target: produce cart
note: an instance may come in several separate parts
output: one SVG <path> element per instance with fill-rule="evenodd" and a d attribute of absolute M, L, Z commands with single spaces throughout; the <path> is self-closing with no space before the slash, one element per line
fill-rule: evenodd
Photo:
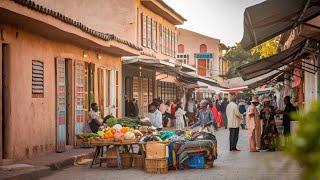
<path fill-rule="evenodd" d="M 134 124 L 128 120 L 124 121 L 120 121 L 113 119 L 106 126 L 95 134 L 90 133 L 90 134 L 79 135 L 79 138 L 83 138 L 90 145 L 95 147 L 95 152 L 90 166 L 91 168 L 98 163 L 101 167 L 104 162 L 108 168 L 113 168 L 124 169 L 133 167 L 139 169 L 143 169 L 148 173 L 166 173 L 170 170 L 193 169 L 201 169 L 213 167 L 214 160 L 217 159 L 217 141 L 215 135 L 205 132 L 195 132 L 190 130 L 182 131 L 175 130 L 165 131 L 158 131 L 151 127 L 138 125 Z"/>
<path fill-rule="evenodd" d="M 91 163 L 90 167 L 91 169 L 94 164 L 98 164 L 95 162 L 99 162 L 100 166 L 101 166 L 103 162 L 104 162 L 108 163 L 108 159 L 116 159 L 117 168 L 119 169 L 123 169 L 123 164 L 121 163 L 125 161 L 122 155 L 122 154 L 126 154 L 128 155 L 141 154 L 142 160 L 145 157 L 144 142 L 134 141 L 124 141 L 118 142 L 110 141 L 98 140 L 94 140 L 89 143 L 94 146 L 95 146 L 95 151 L 92 162 Z M 116 156 L 112 155 L 108 156 L 108 152 L 111 148 L 115 148 Z M 135 154 L 134 149 L 134 145 L 138 146 L 138 150 Z M 129 160 L 127 160 L 127 164 L 131 162 L 132 157 L 129 157 Z M 120 151 L 122 149 L 123 151 L 121 155 Z"/>

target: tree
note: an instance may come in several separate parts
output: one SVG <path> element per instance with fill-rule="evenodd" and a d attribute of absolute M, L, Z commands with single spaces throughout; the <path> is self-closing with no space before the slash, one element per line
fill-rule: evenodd
<path fill-rule="evenodd" d="M 227 78 L 233 78 L 239 76 L 237 72 L 236 73 L 236 68 L 244 64 L 246 64 L 253 61 L 258 60 L 262 58 L 266 58 L 273 55 L 277 53 L 277 48 L 279 43 L 280 37 L 278 36 L 263 43 L 253 48 L 249 51 L 243 50 L 238 42 L 234 47 L 230 47 L 225 56 L 230 62 L 230 67 L 229 71 L 227 75 Z"/>
<path fill-rule="evenodd" d="M 230 67 L 229 71 L 227 75 L 227 78 L 233 78 L 239 76 L 237 72 L 236 73 L 236 68 L 244 64 L 260 59 L 260 54 L 256 53 L 257 52 L 252 53 L 249 51 L 247 51 L 242 48 L 241 48 L 240 44 L 237 43 L 235 46 L 231 47 L 230 47 L 225 56 L 230 62 Z"/>
<path fill-rule="evenodd" d="M 277 53 L 277 48 L 279 43 L 280 37 L 278 36 L 263 43 L 251 49 L 251 52 L 254 53 L 260 54 L 260 58 L 266 58 L 273 55 Z"/>

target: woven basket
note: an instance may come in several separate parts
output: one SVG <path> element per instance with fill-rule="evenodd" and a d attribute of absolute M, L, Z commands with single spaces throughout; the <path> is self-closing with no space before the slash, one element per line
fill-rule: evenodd
<path fill-rule="evenodd" d="M 144 169 L 145 167 L 145 159 L 143 155 L 139 155 L 135 154 L 133 156 L 133 167 L 137 169 Z"/>
<path fill-rule="evenodd" d="M 160 159 L 145 159 L 145 171 L 148 173 L 160 174 L 164 174 L 168 173 L 168 162 L 167 158 L 162 158 Z"/>
<path fill-rule="evenodd" d="M 132 154 L 128 153 L 122 153 L 124 154 L 120 154 L 121 160 L 122 168 L 127 169 L 132 167 Z M 117 157 L 115 156 L 111 156 L 113 157 L 107 157 L 106 160 L 108 169 L 109 168 L 117 168 L 118 166 L 117 161 Z"/>

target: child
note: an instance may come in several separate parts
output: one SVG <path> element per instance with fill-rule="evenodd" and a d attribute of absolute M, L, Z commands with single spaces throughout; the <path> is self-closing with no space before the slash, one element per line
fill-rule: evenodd
<path fill-rule="evenodd" d="M 185 127 L 184 116 L 186 113 L 187 112 L 183 110 L 181 106 L 181 103 L 178 103 L 176 107 L 175 118 L 176 116 L 176 129 L 179 130 L 183 130 Z"/>

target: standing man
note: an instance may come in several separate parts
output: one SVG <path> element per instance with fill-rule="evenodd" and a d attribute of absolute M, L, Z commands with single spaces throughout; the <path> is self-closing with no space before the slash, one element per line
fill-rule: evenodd
<path fill-rule="evenodd" d="M 222 102 L 220 107 L 221 107 L 220 111 L 221 110 L 223 122 L 225 129 L 227 129 L 228 125 L 228 121 L 226 113 L 226 109 L 228 104 L 229 103 L 227 98 L 225 97 L 224 96 L 223 102 Z"/>
<path fill-rule="evenodd" d="M 129 104 L 129 117 L 135 117 L 139 116 L 139 110 L 137 102 L 137 100 L 133 98 L 131 102 Z"/>
<path fill-rule="evenodd" d="M 259 103 L 259 100 L 257 96 L 253 96 L 252 98 L 251 105 L 248 107 L 247 112 L 246 114 L 249 139 L 249 148 L 250 152 L 257 152 L 257 149 L 260 149 L 261 129 L 259 114 L 259 113 L 256 107 Z"/>
<path fill-rule="evenodd" d="M 294 112 L 296 111 L 296 107 L 294 107 L 292 103 L 290 101 L 290 96 L 287 96 L 284 98 L 284 102 L 286 106 L 284 110 L 285 111 L 277 111 L 277 113 L 283 113 L 283 119 L 284 135 L 286 136 L 290 135 L 291 131 L 290 125 L 290 121 L 292 121 L 291 116 L 290 118 L 290 113 Z"/>
<path fill-rule="evenodd" d="M 230 151 L 241 151 L 236 148 L 238 140 L 239 134 L 239 128 L 241 120 L 244 117 L 240 114 L 238 106 L 235 102 L 236 102 L 236 97 L 237 96 L 233 95 L 231 97 L 231 102 L 227 105 L 226 112 L 227 117 L 228 121 L 228 126 L 230 133 L 229 137 L 230 145 Z"/>

